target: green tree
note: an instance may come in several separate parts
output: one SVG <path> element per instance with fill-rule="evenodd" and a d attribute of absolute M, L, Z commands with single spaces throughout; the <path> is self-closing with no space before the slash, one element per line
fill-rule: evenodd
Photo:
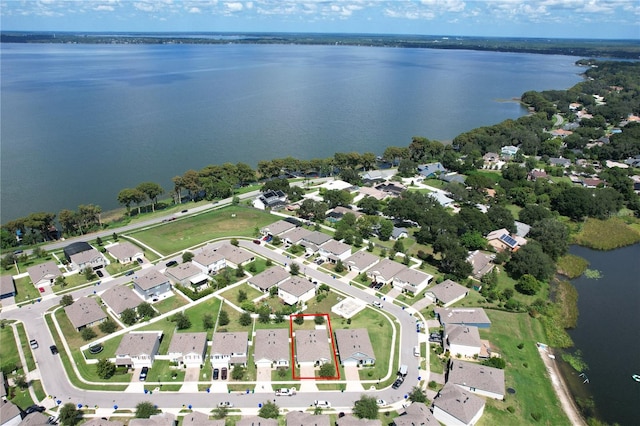
<path fill-rule="evenodd" d="M 228 414 L 228 410 L 227 408 L 223 406 L 224 407 L 218 407 L 213 410 L 213 414 L 216 419 L 224 419 Z"/>
<path fill-rule="evenodd" d="M 96 278 L 96 275 L 94 271 L 91 267 L 88 266 L 83 269 L 83 274 L 86 280 L 89 281 L 94 280 L 92 279 Z"/>
<path fill-rule="evenodd" d="M 271 310 L 269 306 L 265 304 L 262 304 L 258 309 L 258 322 L 265 324 L 269 323 L 270 321 L 270 316 Z"/>
<path fill-rule="evenodd" d="M 300 267 L 297 263 L 293 262 L 290 265 L 290 271 L 291 275 L 298 275 L 300 272 Z"/>
<path fill-rule="evenodd" d="M 90 327 L 84 327 L 81 332 L 81 336 L 83 340 L 88 341 L 96 337 L 97 335 L 95 331 Z"/>
<path fill-rule="evenodd" d="M 324 316 L 320 315 L 316 315 L 314 318 L 314 321 L 316 325 L 321 325 L 325 323 L 325 319 Z"/>
<path fill-rule="evenodd" d="M 161 195 L 165 192 L 163 188 L 158 184 L 153 182 L 143 182 L 136 187 L 137 190 L 144 194 L 148 198 L 151 203 L 152 211 L 155 211 L 155 206 L 157 203 L 157 197 Z"/>
<path fill-rule="evenodd" d="M 106 358 L 101 358 L 96 365 L 96 372 L 99 377 L 103 379 L 109 379 L 115 374 L 116 368 L 115 364 L 110 361 Z"/>
<path fill-rule="evenodd" d="M 245 326 L 245 327 L 251 325 L 252 321 L 251 315 L 247 312 L 245 312 L 241 314 L 239 320 L 240 325 Z"/>
<path fill-rule="evenodd" d="M 69 306 L 74 303 L 74 300 L 72 295 L 70 294 L 66 294 L 64 295 L 63 295 L 60 301 L 60 304 L 65 307 L 68 306 Z"/>
<path fill-rule="evenodd" d="M 506 268 L 511 275 L 517 279 L 526 274 L 532 275 L 540 281 L 544 281 L 553 275 L 555 271 L 555 266 L 552 259 L 544 253 L 540 245 L 534 241 L 530 241 L 511 256 L 511 260 L 507 263 Z"/>
<path fill-rule="evenodd" d="M 239 241 L 235 238 L 233 238 L 230 240 L 230 244 L 237 247 L 239 245 Z"/>
<path fill-rule="evenodd" d="M 340 273 L 342 273 L 345 269 L 344 265 L 340 259 L 338 259 L 334 268 L 335 272 Z"/>
<path fill-rule="evenodd" d="M 258 412 L 258 416 L 264 418 L 269 419 L 269 418 L 273 419 L 277 419 L 279 415 L 279 407 L 274 402 L 268 401 L 264 402 Z"/>
<path fill-rule="evenodd" d="M 240 289 L 238 292 L 237 296 L 237 300 L 240 304 L 241 303 L 247 300 L 247 294 L 245 290 Z"/>
<path fill-rule="evenodd" d="M 137 310 L 138 314 L 142 317 L 146 318 L 147 319 L 155 317 L 157 315 L 157 311 L 154 309 L 152 305 L 147 302 L 143 302 L 138 305 Z"/>
<path fill-rule="evenodd" d="M 111 319 L 109 318 L 98 325 L 99 328 L 103 333 L 108 334 L 113 333 L 117 328 L 118 327 L 116 323 Z"/>
<path fill-rule="evenodd" d="M 553 218 L 545 218 L 535 223 L 532 227 L 529 236 L 537 240 L 540 244 L 544 253 L 550 256 L 553 260 L 557 260 L 561 256 L 567 253 L 569 246 L 569 231 L 567 226 L 563 223 Z"/>
<path fill-rule="evenodd" d="M 488 366 L 496 368 L 503 369 L 505 368 L 506 364 L 505 359 L 496 357 L 492 357 L 488 359 L 483 361 L 482 364 Z"/>
<path fill-rule="evenodd" d="M 380 227 L 378 231 L 380 239 L 383 241 L 388 241 L 392 234 L 393 230 L 393 222 L 390 220 L 386 219 L 382 219 L 381 221 L 380 219 Z"/>
<path fill-rule="evenodd" d="M 379 408 L 374 397 L 365 395 L 362 395 L 360 399 L 355 402 L 353 409 L 353 414 L 357 417 L 363 419 L 378 419 L 378 414 Z"/>
<path fill-rule="evenodd" d="M 182 262 L 185 263 L 191 262 L 195 254 L 189 251 L 185 251 L 182 255 Z"/>
<path fill-rule="evenodd" d="M 158 414 L 160 411 L 154 404 L 148 401 L 144 401 L 137 404 L 136 407 L 135 418 L 149 418 L 153 415 Z"/>
<path fill-rule="evenodd" d="M 414 386 L 409 394 L 408 399 L 412 402 L 428 403 L 427 402 L 427 397 L 425 392 L 420 387 L 416 386 Z"/>
<path fill-rule="evenodd" d="M 137 320 L 137 315 L 135 310 L 131 308 L 127 308 L 121 313 L 120 318 L 123 323 L 129 326 L 134 325 Z"/>
<path fill-rule="evenodd" d="M 540 290 L 541 284 L 533 275 L 526 274 L 521 277 L 515 285 L 515 289 L 519 292 L 523 294 L 530 295 L 534 295 Z"/>
<path fill-rule="evenodd" d="M 233 368 L 231 374 L 231 375 L 233 379 L 238 381 L 243 379 L 245 374 L 245 368 L 239 364 L 235 364 Z"/>
<path fill-rule="evenodd" d="M 326 363 L 321 365 L 319 369 L 319 373 L 320 377 L 331 377 L 335 376 L 335 371 L 336 373 L 335 366 L 331 363 Z"/>
<path fill-rule="evenodd" d="M 212 315 L 208 313 L 205 313 L 202 318 L 203 328 L 206 330 L 213 329 L 215 325 L 215 323 L 214 319 Z"/>
<path fill-rule="evenodd" d="M 131 212 L 131 205 L 141 203 L 146 198 L 145 194 L 137 189 L 125 188 L 118 193 L 117 199 L 119 203 L 126 207 L 129 216 Z M 140 213 L 139 206 L 138 207 L 138 213 Z"/>
<path fill-rule="evenodd" d="M 302 325 L 304 322 L 304 317 L 301 315 L 296 315 L 294 319 L 294 323 L 296 323 L 298 325 Z"/>
<path fill-rule="evenodd" d="M 29 384 L 24 375 L 16 375 L 14 379 L 14 385 L 23 390 L 28 388 Z"/>
<path fill-rule="evenodd" d="M 77 409 L 74 403 L 69 402 L 64 404 L 60 409 L 59 414 L 59 422 L 64 426 L 74 426 L 79 423 L 82 414 L 81 411 Z"/>
<path fill-rule="evenodd" d="M 229 324 L 230 321 L 229 316 L 227 311 L 223 309 L 223 310 L 220 311 L 218 319 L 218 323 L 220 326 L 224 326 Z"/>
<path fill-rule="evenodd" d="M 182 312 L 179 312 L 173 315 L 171 320 L 176 323 L 176 326 L 178 330 L 182 330 L 187 329 L 191 327 L 191 322 L 189 318 L 186 314 Z"/>

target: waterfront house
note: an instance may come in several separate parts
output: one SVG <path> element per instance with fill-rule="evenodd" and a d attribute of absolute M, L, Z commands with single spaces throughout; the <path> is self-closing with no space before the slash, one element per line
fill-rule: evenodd
<path fill-rule="evenodd" d="M 485 401 L 481 398 L 463 389 L 452 383 L 446 383 L 435 398 L 433 402 L 433 416 L 440 422 L 447 426 L 471 426 L 476 424 L 483 414 L 485 406 Z"/>
<path fill-rule="evenodd" d="M 290 363 L 290 354 L 289 350 L 290 346 L 288 329 L 259 329 L 255 331 L 254 345 L 254 354 L 253 356 L 256 367 L 289 367 Z"/>
<path fill-rule="evenodd" d="M 216 367 L 229 367 L 237 364 L 239 365 L 246 366 L 248 350 L 248 332 L 217 332 L 213 334 L 210 358 L 212 366 Z"/>
<path fill-rule="evenodd" d="M 115 286 L 107 290 L 101 294 L 102 301 L 119 317 L 125 309 L 136 309 L 143 301 L 130 287 L 123 285 Z"/>
<path fill-rule="evenodd" d="M 174 333 L 168 349 L 168 354 L 170 361 L 189 367 L 198 367 L 204 364 L 207 346 L 207 332 L 197 332 L 195 333 Z"/>
<path fill-rule="evenodd" d="M 171 284 L 168 278 L 156 270 L 151 270 L 151 271 L 141 276 L 137 276 L 133 279 L 134 289 L 145 301 L 151 301 L 171 293 Z"/>
<path fill-rule="evenodd" d="M 157 330 L 152 332 L 140 332 L 128 333 L 124 335 L 115 353 L 115 361 L 116 365 L 132 368 L 151 367 L 158 352 L 162 333 Z"/>
<path fill-rule="evenodd" d="M 367 328 L 360 328 L 358 329 L 338 329 L 334 331 L 337 349 L 339 354 L 341 364 L 344 366 L 351 366 L 362 365 L 369 366 L 375 364 L 376 359 Z"/>
<path fill-rule="evenodd" d="M 294 305 L 298 303 L 303 303 L 314 297 L 316 293 L 316 286 L 308 280 L 297 276 L 292 276 L 278 284 L 278 295 L 287 305 Z"/>
<path fill-rule="evenodd" d="M 479 355 L 483 345 L 480 338 L 478 328 L 473 326 L 453 324 L 445 324 L 443 336 L 444 349 L 449 352 L 452 356 L 462 356 L 472 358 Z"/>
<path fill-rule="evenodd" d="M 454 281 L 448 279 L 434 286 L 426 291 L 425 296 L 431 298 L 433 302 L 447 307 L 460 300 L 468 295 L 469 289 L 461 285 Z"/>
<path fill-rule="evenodd" d="M 448 370 L 447 383 L 452 383 L 466 390 L 482 396 L 488 397 L 500 400 L 504 399 L 505 391 L 505 377 L 504 370 L 487 366 L 480 364 L 451 359 Z"/>
<path fill-rule="evenodd" d="M 437 318 L 442 326 L 448 324 L 471 325 L 480 328 L 490 328 L 491 322 L 483 308 L 474 307 L 452 308 L 445 307 L 443 308 L 437 307 L 433 309 Z"/>
<path fill-rule="evenodd" d="M 439 161 L 434 163 L 423 164 L 417 166 L 418 173 L 426 178 L 435 177 L 440 174 L 448 171 L 443 166 Z"/>
<path fill-rule="evenodd" d="M 58 267 L 54 261 L 48 261 L 37 265 L 31 266 L 27 268 L 27 272 L 29 276 L 31 281 L 35 287 L 49 286 L 54 284 L 56 278 L 62 275 Z"/>
<path fill-rule="evenodd" d="M 506 145 L 508 146 L 503 146 L 501 149 L 501 155 L 504 156 L 508 156 L 510 157 L 516 155 L 519 149 L 518 147 L 511 145 Z"/>
<path fill-rule="evenodd" d="M 107 316 L 94 297 L 81 297 L 72 304 L 64 308 L 68 318 L 76 330 L 79 331 L 84 328 L 96 325 L 106 320 Z"/>
<path fill-rule="evenodd" d="M 86 242 L 77 242 L 66 246 L 63 250 L 65 256 L 72 270 L 82 270 L 88 267 L 95 269 L 108 265 L 108 262 L 101 253 Z"/>
<path fill-rule="evenodd" d="M 281 190 L 268 190 L 256 198 L 253 203 L 253 206 L 258 209 L 264 210 L 268 209 L 275 210 L 283 208 L 286 204 L 287 200 L 287 195 Z"/>

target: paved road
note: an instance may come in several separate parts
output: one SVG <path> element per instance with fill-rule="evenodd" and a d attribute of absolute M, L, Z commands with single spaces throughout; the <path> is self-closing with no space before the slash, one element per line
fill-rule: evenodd
<path fill-rule="evenodd" d="M 178 408 L 184 405 L 191 405 L 195 408 L 209 409 L 221 401 L 231 401 L 236 407 L 247 408 L 257 408 L 258 404 L 275 398 L 273 393 L 242 394 L 238 393 L 225 394 L 158 392 L 151 394 L 102 391 L 88 391 L 75 388 L 67 379 L 59 356 L 51 355 L 48 347 L 54 343 L 42 315 L 49 309 L 59 303 L 60 296 L 51 296 L 38 303 L 3 312 L 3 317 L 22 321 L 25 325 L 29 339 L 36 338 L 41 345 L 34 353 L 41 377 L 47 393 L 64 402 L 80 403 L 88 406 L 132 408 L 140 401 L 151 401 L 162 408 Z M 412 355 L 412 347 L 418 344 L 418 334 L 415 327 L 415 318 L 401 308 L 388 302 L 383 302 L 383 310 L 398 318 L 401 343 L 400 363 L 408 365 L 409 372 L 403 385 L 397 391 L 389 388 L 374 392 L 377 397 L 382 398 L 391 403 L 403 401 L 405 396 L 418 381 L 418 359 Z M 350 392 L 346 391 L 342 393 L 310 392 L 299 393 L 295 396 L 284 399 L 276 398 L 277 403 L 293 409 L 307 408 L 316 399 L 327 399 L 336 409 L 350 409 L 363 392 Z M 370 302 L 375 298 L 366 292 L 307 266 L 306 271 L 308 276 L 328 284 L 346 294 Z M 74 298 L 89 295 L 129 281 L 129 277 L 119 277 L 96 286 L 86 288 L 73 292 Z M 240 241 L 241 245 L 283 264 L 292 261 L 284 256 L 262 246 L 257 246 L 249 241 Z"/>

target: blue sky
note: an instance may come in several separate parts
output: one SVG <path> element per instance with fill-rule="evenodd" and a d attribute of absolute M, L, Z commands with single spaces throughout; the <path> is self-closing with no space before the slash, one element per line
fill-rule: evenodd
<path fill-rule="evenodd" d="M 253 0 L 249 1 L 205 0 L 0 0 L 1 30 L 54 31 L 130 31 L 153 32 L 175 31 L 218 32 L 337 32 L 476 36 L 497 36 L 571 38 L 615 38 L 640 39 L 640 0 L 354 0 Z"/>

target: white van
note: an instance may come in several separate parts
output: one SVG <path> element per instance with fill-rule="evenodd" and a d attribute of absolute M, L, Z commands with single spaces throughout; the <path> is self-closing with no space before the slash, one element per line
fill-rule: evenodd
<path fill-rule="evenodd" d="M 401 365 L 399 369 L 398 374 L 403 377 L 404 377 L 407 375 L 408 371 L 408 366 L 406 365 Z"/>

